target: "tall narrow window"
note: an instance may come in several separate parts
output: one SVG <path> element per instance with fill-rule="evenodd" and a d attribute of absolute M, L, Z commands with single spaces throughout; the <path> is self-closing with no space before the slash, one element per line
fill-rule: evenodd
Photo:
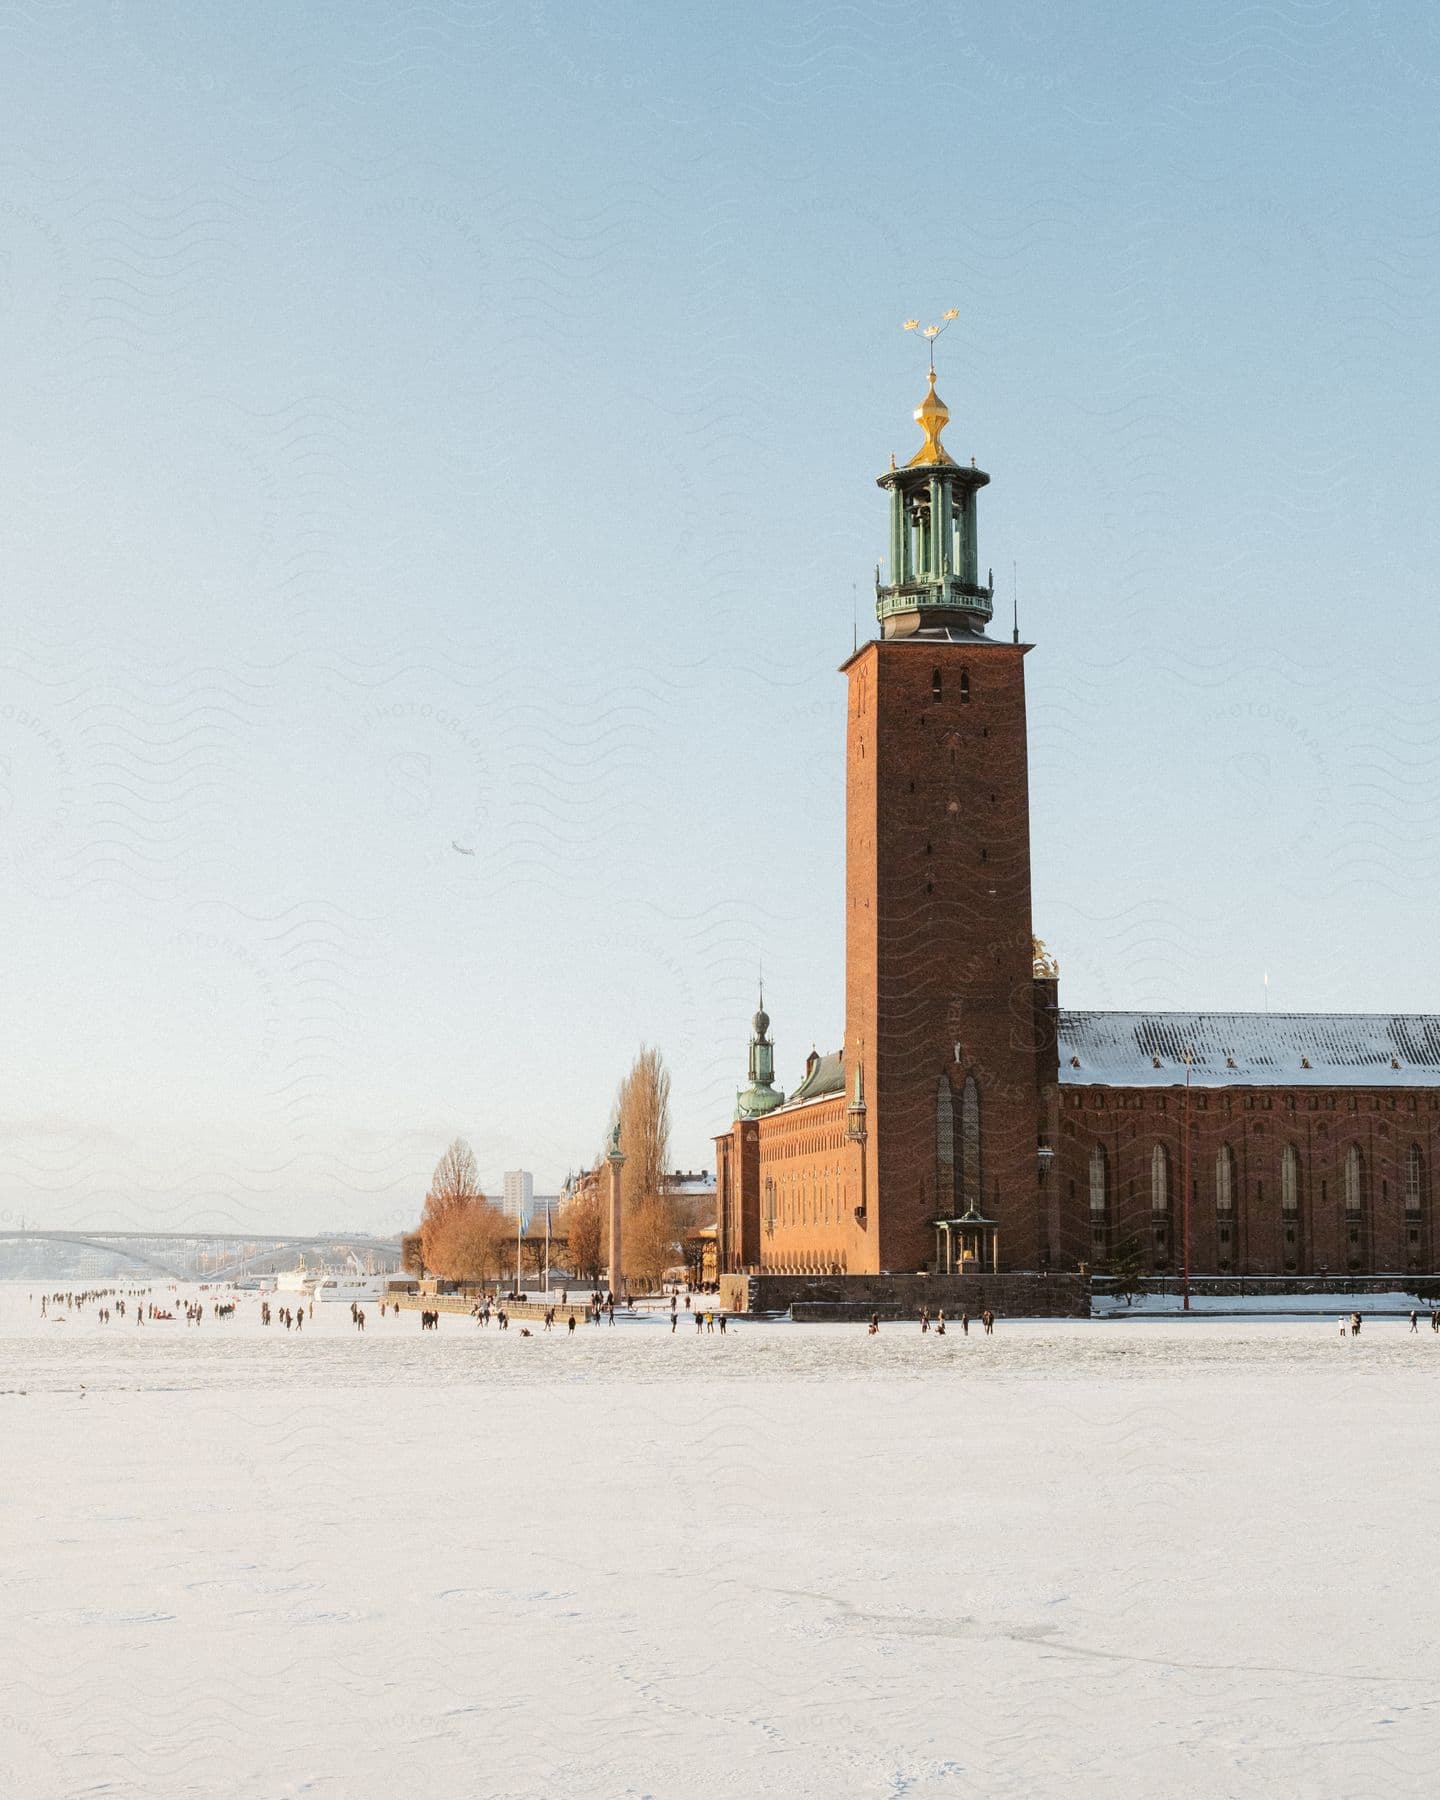
<path fill-rule="evenodd" d="M 1422 1152 L 1418 1144 L 1412 1144 L 1406 1153 L 1406 1212 L 1417 1216 L 1423 1209 L 1424 1165 Z"/>
<path fill-rule="evenodd" d="M 1092 1149 L 1089 1161 L 1089 1181 L 1090 1209 L 1093 1219 L 1105 1213 L 1107 1207 L 1108 1189 L 1108 1172 L 1106 1152 L 1103 1144 L 1097 1143 Z"/>
<path fill-rule="evenodd" d="M 1167 1213 L 1169 1205 L 1169 1163 L 1168 1152 L 1163 1144 L 1158 1142 L 1153 1146 L 1151 1164 L 1151 1193 L 1152 1211 L 1156 1214 Z"/>
<path fill-rule="evenodd" d="M 982 1190 L 980 1109 L 977 1084 L 973 1076 L 967 1076 L 962 1090 L 961 1117 L 963 1198 L 967 1210 L 973 1207 L 979 1210 Z"/>
<path fill-rule="evenodd" d="M 968 670 L 962 670 L 959 678 L 960 700 L 963 705 L 969 703 L 970 697 L 970 684 Z"/>
<path fill-rule="evenodd" d="M 932 700 L 938 703 L 942 698 L 942 674 L 938 667 L 932 670 Z"/>
<path fill-rule="evenodd" d="M 954 1215 L 957 1189 L 955 1158 L 955 1137 L 953 1091 L 948 1077 L 942 1074 L 937 1084 L 936 1106 L 936 1216 L 942 1218 Z"/>
<path fill-rule="evenodd" d="M 1227 1213 L 1232 1211 L 1234 1203 L 1234 1155 L 1230 1145 L 1222 1145 L 1217 1155 L 1215 1174 L 1215 1190 L 1217 1211 Z"/>
<path fill-rule="evenodd" d="M 1284 1213 L 1293 1215 L 1298 1211 L 1299 1197 L 1299 1159 L 1294 1145 L 1286 1145 L 1282 1155 L 1281 1175 L 1282 1209 Z"/>
<path fill-rule="evenodd" d="M 1347 1149 L 1344 1168 L 1345 1210 L 1350 1213 L 1359 1213 L 1362 1208 L 1362 1161 L 1359 1146 L 1352 1143 Z"/>

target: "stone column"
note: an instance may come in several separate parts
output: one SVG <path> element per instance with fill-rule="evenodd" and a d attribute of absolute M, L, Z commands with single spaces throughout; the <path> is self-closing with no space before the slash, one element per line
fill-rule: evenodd
<path fill-rule="evenodd" d="M 623 1292 L 622 1189 L 622 1169 L 626 1158 L 616 1145 L 607 1155 L 609 1174 L 609 1269 L 608 1278 L 610 1291 L 618 1301 Z"/>

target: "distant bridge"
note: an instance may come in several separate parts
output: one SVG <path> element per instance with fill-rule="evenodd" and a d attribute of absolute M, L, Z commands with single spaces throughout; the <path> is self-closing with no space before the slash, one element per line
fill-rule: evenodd
<path fill-rule="evenodd" d="M 246 1275 L 266 1274 L 293 1265 L 302 1254 L 312 1263 L 349 1264 L 352 1255 L 363 1266 L 372 1261 L 377 1272 L 400 1268 L 400 1240 L 357 1234 L 298 1235 L 256 1233 L 11 1229 L 0 1230 L 0 1269 L 6 1247 L 64 1246 L 114 1259 L 170 1280 L 228 1281 Z"/>

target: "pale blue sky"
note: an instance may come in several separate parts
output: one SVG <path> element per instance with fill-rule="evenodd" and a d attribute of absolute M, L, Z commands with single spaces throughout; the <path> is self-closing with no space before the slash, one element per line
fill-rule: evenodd
<path fill-rule="evenodd" d="M 676 1160 L 706 1166 L 733 1101 L 762 956 L 783 1084 L 842 1033 L 842 661 L 886 538 L 876 474 L 911 443 L 923 361 L 899 321 L 961 308 L 940 358 L 952 449 L 988 468 L 979 553 L 1006 592 L 1016 563 L 1029 662 L 1036 918 L 1074 1006 L 1260 1006 L 1265 969 L 1275 1007 L 1440 1010 L 1430 944 L 1440 879 L 1436 467 L 1440 34 L 1423 4 L 1045 5 L 726 7 L 129 5 L 0 16 L 0 581 L 0 962 L 10 1049 L 0 1101 L 0 1210 L 54 1223 L 400 1224 L 449 1136 L 470 1136 L 488 1181 L 521 1163 L 548 1189 L 597 1146 L 613 1085 L 642 1039 L 660 1043 L 674 1071 Z"/>

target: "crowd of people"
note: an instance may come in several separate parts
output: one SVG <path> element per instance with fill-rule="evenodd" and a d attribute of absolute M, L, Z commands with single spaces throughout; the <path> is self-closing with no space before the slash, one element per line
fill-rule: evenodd
<path fill-rule="evenodd" d="M 478 1327 L 509 1331 L 512 1305 L 534 1309 L 528 1316 L 540 1319 L 545 1334 L 560 1328 L 573 1335 L 579 1323 L 614 1326 L 617 1307 L 623 1312 L 632 1307 L 632 1298 L 596 1289 L 573 1303 L 565 1288 L 558 1304 L 532 1300 L 518 1291 L 502 1299 L 489 1293 L 471 1301 L 468 1311 Z M 176 1322 L 177 1315 L 163 1299 L 155 1300 L 153 1286 L 118 1286 L 51 1291 L 38 1295 L 40 1317 L 51 1322 L 80 1317 L 88 1308 L 103 1326 L 132 1316 L 141 1327 L 148 1322 Z M 167 1286 L 187 1327 L 199 1327 L 207 1317 L 223 1321 L 237 1316 L 238 1295 L 232 1289 L 209 1291 L 202 1283 L 200 1297 L 181 1299 L 175 1282 Z M 260 1295 L 258 1318 L 264 1328 L 276 1323 L 299 1334 L 314 1317 L 314 1296 L 297 1294 L 293 1303 L 274 1305 L 270 1296 Z M 683 1292 L 684 1311 L 693 1317 L 697 1335 L 726 1335 L 731 1320 L 725 1309 L 709 1303 L 708 1295 Z M 917 1321 L 922 1335 L 947 1336 L 946 1312 L 924 1306 Z M 987 1337 L 994 1335 L 996 1316 L 988 1307 L 975 1320 L 964 1310 L 956 1321 L 967 1338 L 974 1321 Z M 1409 1310 L 1409 1333 L 1417 1334 L 1424 1315 L 1432 1332 L 1440 1336 L 1440 1307 Z M 1364 1317 L 1358 1309 L 1337 1320 L 1341 1339 L 1360 1336 Z M 417 1306 L 422 1332 L 439 1330 L 441 1306 Z M 678 1286 L 669 1291 L 670 1334 L 677 1332 L 681 1313 L 681 1292 Z M 398 1319 L 403 1308 L 399 1297 L 379 1300 L 379 1316 Z M 349 1309 L 353 1329 L 365 1332 L 366 1310 L 352 1299 Z M 882 1321 L 879 1311 L 869 1313 L 868 1336 L 879 1336 Z M 531 1337 L 529 1327 L 522 1327 L 519 1336 Z"/>
<path fill-rule="evenodd" d="M 937 1309 L 933 1321 L 929 1306 L 922 1306 L 918 1323 L 922 1335 L 933 1333 L 938 1336 L 944 1336 L 948 1333 L 944 1309 Z M 993 1336 L 996 1316 L 992 1310 L 986 1309 L 979 1314 L 979 1322 L 986 1336 Z M 871 1312 L 867 1333 L 872 1336 L 879 1334 L 881 1323 L 879 1312 Z M 962 1334 L 968 1337 L 970 1331 L 971 1319 L 968 1311 L 962 1311 L 958 1320 Z"/>
<path fill-rule="evenodd" d="M 1338 1320 L 1338 1333 L 1341 1338 L 1360 1336 L 1363 1321 L 1361 1312 L 1357 1310 Z M 1440 1309 L 1431 1308 L 1428 1313 L 1428 1320 L 1432 1332 L 1440 1336 Z M 1421 1314 L 1419 1309 L 1413 1307 L 1409 1313 L 1409 1334 L 1418 1334 Z"/>

